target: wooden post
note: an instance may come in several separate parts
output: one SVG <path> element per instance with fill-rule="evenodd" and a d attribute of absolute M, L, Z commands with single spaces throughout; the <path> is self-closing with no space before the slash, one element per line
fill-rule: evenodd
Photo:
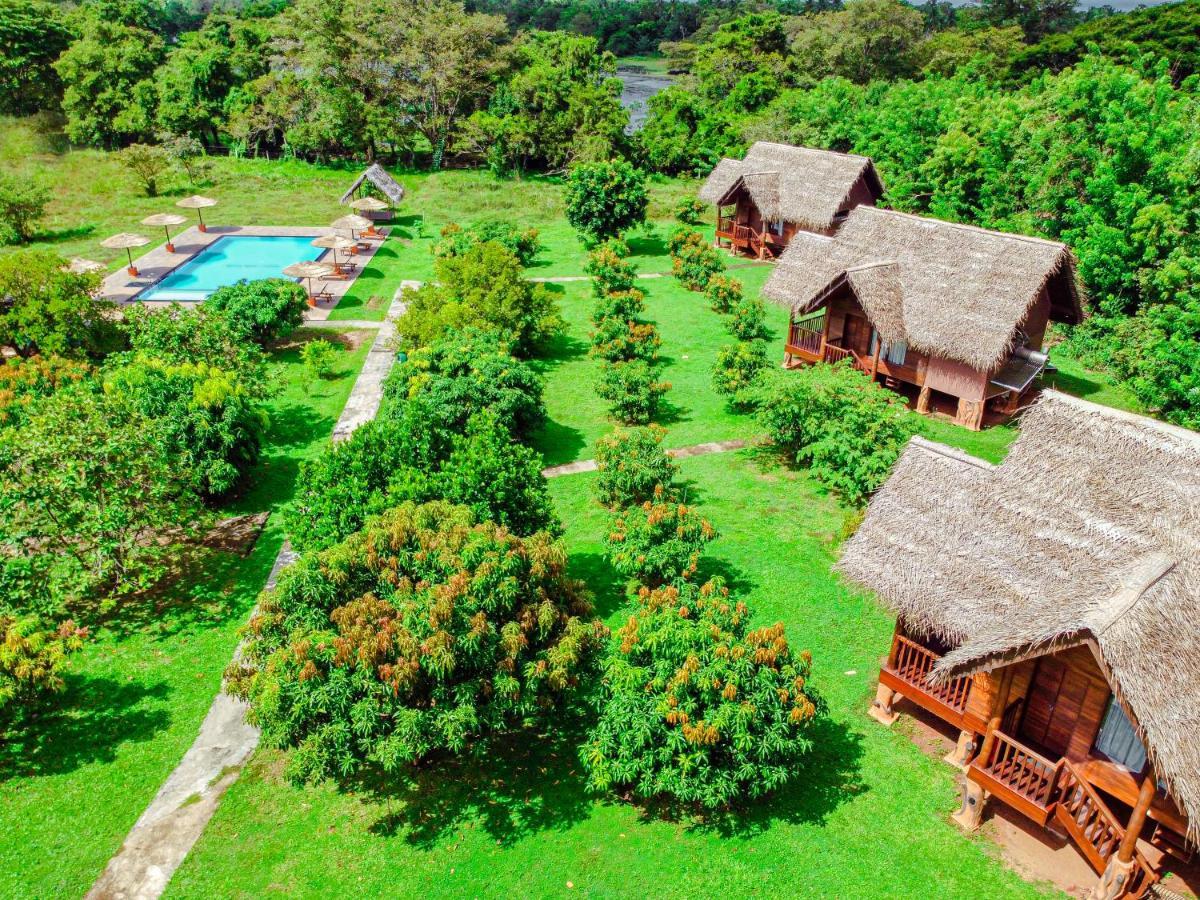
<path fill-rule="evenodd" d="M 931 393 L 931 389 L 927 386 L 923 385 L 920 389 L 917 401 L 916 411 L 920 414 L 928 414 L 930 409 Z"/>
<path fill-rule="evenodd" d="M 880 337 L 877 333 L 875 336 L 870 375 L 872 382 L 876 378 L 882 342 Z"/>
<path fill-rule="evenodd" d="M 1131 877 L 1135 867 L 1135 853 L 1138 840 L 1157 791 L 1156 780 L 1152 770 L 1146 774 L 1117 851 L 1109 861 L 1099 881 L 1090 894 L 1090 900 L 1116 900 L 1127 895 Z"/>
<path fill-rule="evenodd" d="M 986 766 L 995 740 L 995 733 L 1002 723 L 1013 679 L 1013 666 L 1010 665 L 1003 670 L 997 692 L 993 700 L 992 713 L 988 721 L 982 745 L 976 759 Z M 952 817 L 964 830 L 971 831 L 978 829 L 988 795 L 977 783 L 968 776 L 964 779 L 961 808 Z"/>
<path fill-rule="evenodd" d="M 892 705 L 896 696 L 896 692 L 881 682 L 877 686 L 876 697 L 868 711 L 870 716 L 886 726 L 892 725 L 899 716 L 893 709 Z M 897 638 L 901 632 L 901 627 L 899 619 L 894 627 L 893 638 L 885 663 L 889 666 L 894 666 L 897 649 Z"/>

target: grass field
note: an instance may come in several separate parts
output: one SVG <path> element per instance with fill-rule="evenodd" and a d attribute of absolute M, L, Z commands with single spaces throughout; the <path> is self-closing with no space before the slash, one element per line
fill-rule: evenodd
<path fill-rule="evenodd" d="M 272 518 L 248 557 L 210 551 L 175 588 L 151 601 L 122 605 L 115 616 L 92 623 L 94 636 L 71 667 L 66 694 L 30 729 L 0 736 L 0 897 L 82 896 L 120 845 L 128 831 L 195 738 L 237 642 L 237 634 L 267 576 L 284 537 L 280 521 Z M 271 380 L 277 389 L 268 406 L 271 422 L 263 456 L 252 476 L 249 491 L 219 512 L 229 516 L 278 509 L 292 494 L 299 463 L 326 443 L 370 344 L 358 340 L 359 348 L 342 353 L 334 377 L 314 385 L 304 376 L 297 344 L 272 354 Z M 335 333 L 317 339 L 337 339 Z"/>

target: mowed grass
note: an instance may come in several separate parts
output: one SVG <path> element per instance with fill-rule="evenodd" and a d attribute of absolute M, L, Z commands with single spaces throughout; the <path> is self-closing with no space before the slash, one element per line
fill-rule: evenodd
<path fill-rule="evenodd" d="M 608 896 L 619 897 L 794 896 L 865 898 L 975 897 L 984 883 L 989 897 L 1025 897 L 1041 893 L 1001 867 L 989 842 L 965 837 L 947 820 L 957 803 L 953 769 L 921 752 L 900 730 L 887 730 L 866 716 L 880 656 L 887 648 L 892 622 L 875 603 L 846 588 L 830 572 L 843 510 L 805 474 L 789 471 L 760 450 L 684 460 L 681 475 L 691 497 L 721 531 L 702 564 L 702 575 L 719 574 L 755 608 L 757 622 L 783 621 L 793 644 L 813 651 L 813 684 L 829 702 L 830 714 L 813 732 L 817 747 L 803 764 L 792 786 L 745 814 L 705 821 L 665 821 L 625 804 L 587 794 L 577 749 L 590 721 L 589 713 L 560 713 L 545 733 L 530 732 L 502 741 L 474 760 L 430 762 L 408 775 L 345 786 L 295 787 L 281 778 L 282 754 L 261 750 L 225 798 L 209 828 L 169 886 L 169 897 L 252 897 L 272 893 L 294 896 L 485 897 Z M 572 569 L 594 587 L 599 614 L 614 628 L 626 617 L 622 586 L 602 555 L 605 514 L 591 501 L 592 475 L 552 479 L 551 490 L 566 531 Z"/>
<path fill-rule="evenodd" d="M 194 740 L 238 641 L 237 634 L 265 580 L 283 540 L 282 523 L 274 516 L 248 556 L 212 551 L 195 561 L 174 587 L 146 601 L 123 604 L 112 616 L 92 622 L 93 637 L 70 665 L 66 690 L 32 726 L 0 735 L 0 897 L 82 896 L 103 869 L 131 827 Z M 262 460 L 252 475 L 248 492 L 218 512 L 230 516 L 276 509 L 292 495 L 300 461 L 325 446 L 369 345 L 361 331 L 344 337 L 360 345 L 339 355 L 335 376 L 316 383 L 304 376 L 297 342 L 272 354 L 272 382 L 278 390 L 268 404 L 271 423 Z M 307 339 L 340 340 L 336 334 L 303 335 Z"/>

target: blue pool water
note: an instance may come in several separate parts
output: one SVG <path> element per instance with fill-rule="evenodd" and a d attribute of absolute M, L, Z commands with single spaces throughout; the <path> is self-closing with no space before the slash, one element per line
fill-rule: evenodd
<path fill-rule="evenodd" d="M 284 277 L 281 270 L 293 263 L 316 259 L 325 251 L 310 244 L 314 237 L 239 236 L 222 236 L 162 280 L 138 295 L 137 300 L 150 301 L 198 302 L 204 300 L 217 289 L 244 280 Z"/>

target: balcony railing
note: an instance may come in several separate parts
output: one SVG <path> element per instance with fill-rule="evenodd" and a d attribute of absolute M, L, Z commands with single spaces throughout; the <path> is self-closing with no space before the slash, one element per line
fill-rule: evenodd
<path fill-rule="evenodd" d="M 719 234 L 726 235 L 731 235 L 734 227 L 734 220 L 732 216 L 718 216 L 717 221 L 716 230 Z"/>
<path fill-rule="evenodd" d="M 960 677 L 945 683 L 930 684 L 929 677 L 940 656 L 934 651 L 900 634 L 895 634 L 889 658 L 880 671 L 880 680 L 909 700 L 957 727 L 963 727 L 973 681 L 971 677 Z"/>
<path fill-rule="evenodd" d="M 1037 753 L 998 729 L 993 734 L 993 741 L 986 759 L 977 757 L 969 766 L 968 776 L 1044 827 L 1053 809 L 1056 781 L 1060 765 Z"/>
<path fill-rule="evenodd" d="M 789 352 L 798 352 L 811 357 L 815 360 L 820 360 L 822 356 L 822 350 L 823 332 L 798 325 L 797 323 L 792 323 L 789 333 L 788 346 Z"/>
<path fill-rule="evenodd" d="M 1069 761 L 1064 761 L 1058 777 L 1055 815 L 1082 850 L 1093 868 L 1099 873 L 1103 872 L 1110 858 L 1121 842 L 1124 832 L 1119 822 L 1089 783 L 1079 775 Z"/>

